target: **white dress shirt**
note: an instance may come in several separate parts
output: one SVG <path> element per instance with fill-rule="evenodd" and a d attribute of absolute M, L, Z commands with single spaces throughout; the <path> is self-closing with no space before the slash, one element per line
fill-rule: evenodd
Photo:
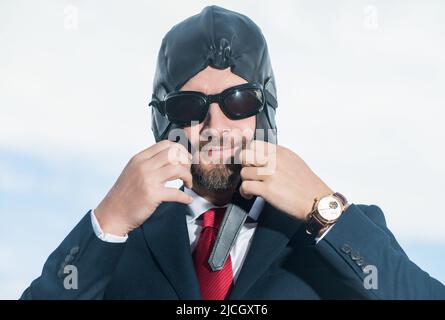
<path fill-rule="evenodd" d="M 257 197 L 248 215 L 254 222 L 244 223 L 236 240 L 230 252 L 232 263 L 232 267 L 234 275 L 234 281 L 236 281 L 249 248 L 255 231 L 257 226 L 257 221 L 265 203 L 264 199 L 260 197 Z M 186 215 L 186 220 L 191 249 L 192 253 L 193 252 L 202 229 L 201 222 L 198 217 L 208 210 L 212 208 L 227 207 L 225 206 L 216 206 L 211 203 L 197 194 L 192 190 L 184 187 L 184 192 L 193 198 L 193 202 L 189 206 L 191 213 Z M 92 209 L 91 220 L 95 234 L 103 241 L 117 243 L 122 243 L 126 241 L 129 235 L 122 236 L 118 236 L 103 232 L 96 218 L 93 210 Z M 316 238 L 317 243 L 326 235 L 333 226 L 331 226 L 320 238 Z"/>
<path fill-rule="evenodd" d="M 237 279 L 239 272 L 244 261 L 251 243 L 252 238 L 257 226 L 257 220 L 264 206 L 265 201 L 261 198 L 257 197 L 248 215 L 255 222 L 244 223 L 234 244 L 230 252 L 234 277 L 234 282 Z M 197 243 L 200 233 L 202 229 L 201 222 L 198 218 L 200 215 L 212 208 L 219 208 L 205 199 L 201 197 L 192 190 L 184 187 L 184 192 L 194 199 L 192 203 L 189 206 L 193 215 L 192 216 L 188 215 L 186 217 L 191 250 L 193 251 Z"/>

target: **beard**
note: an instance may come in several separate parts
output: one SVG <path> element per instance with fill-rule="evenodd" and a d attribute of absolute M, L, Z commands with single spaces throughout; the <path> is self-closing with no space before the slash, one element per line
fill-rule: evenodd
<path fill-rule="evenodd" d="M 230 142 L 232 148 L 238 147 L 238 151 L 232 156 L 226 160 L 221 159 L 220 163 L 203 163 L 200 160 L 198 164 L 193 163 L 191 166 L 191 172 L 193 179 L 193 184 L 196 184 L 198 188 L 207 190 L 211 192 L 224 192 L 235 189 L 241 181 L 240 172 L 242 168 L 238 156 L 240 151 L 246 148 L 247 140 L 243 138 L 239 144 L 236 144 L 232 139 Z M 206 145 L 211 144 L 219 146 L 223 146 L 223 138 L 217 138 L 218 143 L 205 141 L 199 143 L 199 154 Z"/>
<path fill-rule="evenodd" d="M 193 183 L 199 187 L 207 190 L 211 192 L 223 192 L 227 191 L 232 190 L 240 183 L 240 178 L 241 164 L 211 164 L 207 165 L 201 164 L 192 164 L 191 168 L 191 172 L 193 179 Z"/>

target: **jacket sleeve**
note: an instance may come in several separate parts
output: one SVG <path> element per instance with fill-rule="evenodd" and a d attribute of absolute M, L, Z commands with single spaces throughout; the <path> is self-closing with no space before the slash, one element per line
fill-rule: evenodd
<path fill-rule="evenodd" d="M 352 204 L 327 234 L 316 246 L 318 251 L 343 277 L 346 283 L 365 297 L 372 299 L 445 299 L 445 286 L 421 269 L 410 260 L 387 227 L 383 212 L 380 208 L 374 205 L 369 206 Z"/>
<path fill-rule="evenodd" d="M 92 226 L 90 212 L 88 212 L 57 248 L 48 258 L 43 267 L 41 276 L 34 280 L 29 287 L 25 290 L 20 299 L 102 299 L 107 285 L 119 261 L 121 255 L 126 243 L 111 243 L 100 240 L 95 234 Z"/>

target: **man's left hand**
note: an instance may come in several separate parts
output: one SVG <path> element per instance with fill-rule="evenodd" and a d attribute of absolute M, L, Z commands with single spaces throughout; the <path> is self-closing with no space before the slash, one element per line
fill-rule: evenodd
<path fill-rule="evenodd" d="M 259 196 L 263 198 L 278 209 L 297 219 L 305 220 L 312 209 L 316 197 L 324 196 L 333 192 L 308 166 L 299 156 L 287 148 L 261 141 L 254 140 L 247 149 L 241 151 L 240 158 L 243 167 L 241 171 L 241 176 L 242 182 L 240 190 L 241 195 L 246 198 L 250 198 L 253 196 Z"/>

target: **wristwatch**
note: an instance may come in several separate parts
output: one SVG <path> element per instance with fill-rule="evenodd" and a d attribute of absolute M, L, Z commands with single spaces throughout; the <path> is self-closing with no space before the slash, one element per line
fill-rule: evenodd
<path fill-rule="evenodd" d="M 331 194 L 327 195 L 320 198 L 314 198 L 314 204 L 312 210 L 309 214 L 307 220 L 306 233 L 317 235 L 321 230 L 326 229 L 337 221 L 348 206 L 347 199 L 343 195 L 338 192 Z"/>

